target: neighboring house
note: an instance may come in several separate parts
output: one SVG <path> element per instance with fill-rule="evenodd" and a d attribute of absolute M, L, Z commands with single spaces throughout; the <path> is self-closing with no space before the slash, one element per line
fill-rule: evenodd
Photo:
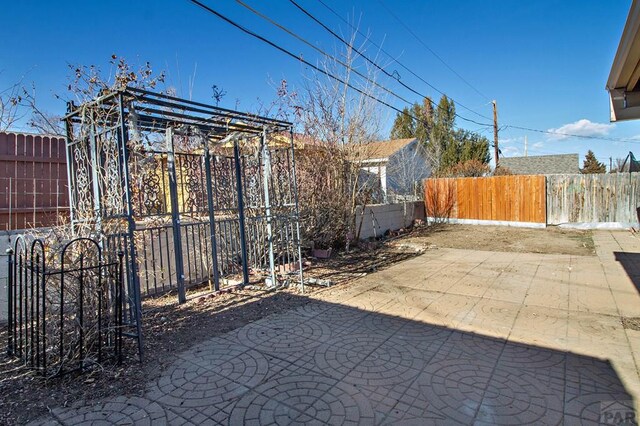
<path fill-rule="evenodd" d="M 375 178 L 381 191 L 382 202 L 396 201 L 415 200 L 421 197 L 421 182 L 431 174 L 431 168 L 424 147 L 414 138 L 375 142 L 363 145 L 359 148 L 357 161 L 361 166 L 364 175 L 369 179 Z"/>
<path fill-rule="evenodd" d="M 576 174 L 580 173 L 579 164 L 579 155 L 577 153 L 573 154 L 547 155 L 541 156 L 511 157 L 505 157 L 500 159 L 500 166 L 509 169 L 513 174 L 522 175 L 540 175 L 563 174 Z"/>

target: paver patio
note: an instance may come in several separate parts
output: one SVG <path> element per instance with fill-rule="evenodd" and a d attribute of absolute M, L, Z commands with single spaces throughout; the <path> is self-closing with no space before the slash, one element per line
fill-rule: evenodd
<path fill-rule="evenodd" d="M 485 252 L 478 250 L 439 249 L 365 277 L 345 288 L 335 288 L 310 297 L 306 306 L 260 320 L 176 355 L 176 361 L 159 380 L 149 383 L 144 397 L 120 397 L 81 407 L 53 409 L 51 417 L 37 422 L 51 424 L 302 424 L 596 424 L 606 416 L 631 414 L 640 393 L 638 362 L 640 354 L 640 331 L 623 328 L 621 317 L 640 317 L 640 240 L 629 233 L 600 231 L 594 233 L 598 257 Z"/>

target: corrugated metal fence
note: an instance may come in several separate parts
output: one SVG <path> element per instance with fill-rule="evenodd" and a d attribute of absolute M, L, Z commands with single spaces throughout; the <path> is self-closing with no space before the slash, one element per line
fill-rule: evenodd
<path fill-rule="evenodd" d="M 639 222 L 636 210 L 640 201 L 640 172 L 615 174 L 526 176 L 517 175 L 493 177 L 469 178 L 425 179 L 425 204 L 427 216 L 432 217 L 495 221 L 543 223 L 554 225 L 569 223 L 594 223 L 613 222 L 626 224 Z"/>
<path fill-rule="evenodd" d="M 0 230 L 11 230 L 56 225 L 68 215 L 68 196 L 65 145 L 65 139 L 60 137 L 7 132 L 0 132 Z"/>

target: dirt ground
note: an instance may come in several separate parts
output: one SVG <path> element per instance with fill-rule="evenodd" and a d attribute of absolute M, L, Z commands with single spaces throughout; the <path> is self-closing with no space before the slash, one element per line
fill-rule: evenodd
<path fill-rule="evenodd" d="M 432 248 L 442 247 L 447 248 L 470 249 L 488 251 L 542 253 L 547 254 L 562 254 L 591 256 L 596 255 L 591 230 L 579 230 L 550 227 L 543 229 L 537 229 L 497 226 L 457 225 L 449 224 L 437 225 L 439 226 L 420 228 L 404 239 L 408 242 L 422 244 Z"/>
<path fill-rule="evenodd" d="M 215 294 L 201 290 L 191 290 L 187 304 L 177 305 L 175 293 L 163 297 L 145 300 L 143 305 L 144 361 L 138 362 L 133 341 L 124 349 L 129 355 L 121 366 L 105 365 L 81 375 L 70 375 L 60 378 L 46 380 L 24 369 L 17 360 L 4 356 L 0 360 L 0 424 L 22 424 L 41 416 L 54 407 L 80 404 L 86 401 L 119 394 L 142 395 L 146 384 L 174 361 L 176 354 L 214 336 L 225 333 L 261 318 L 308 303 L 307 295 L 323 291 L 323 287 L 307 286 L 304 297 L 296 287 L 272 291 L 260 286 L 251 286 L 241 289 Z M 391 236 L 385 240 L 364 242 L 349 253 L 339 253 L 329 260 L 310 259 L 305 271 L 306 276 L 331 281 L 333 285 L 346 286 L 355 279 L 405 260 L 418 256 L 426 251 L 445 247 L 481 250 L 582 255 L 594 255 L 594 246 L 590 232 L 552 228 L 540 229 L 453 225 L 440 225 L 433 227 L 421 227 Z M 7 340 L 6 327 L 2 326 L 0 337 L 3 353 Z"/>

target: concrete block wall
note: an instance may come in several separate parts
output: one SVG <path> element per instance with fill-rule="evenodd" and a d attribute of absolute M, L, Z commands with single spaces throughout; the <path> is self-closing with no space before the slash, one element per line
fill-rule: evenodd
<path fill-rule="evenodd" d="M 363 208 L 359 207 L 356 214 L 356 230 L 360 228 L 360 239 L 364 239 L 382 236 L 385 232 L 400 229 L 408 226 L 416 219 L 425 219 L 424 201 L 418 201 L 416 202 L 411 202 L 391 204 L 368 205 Z"/>

